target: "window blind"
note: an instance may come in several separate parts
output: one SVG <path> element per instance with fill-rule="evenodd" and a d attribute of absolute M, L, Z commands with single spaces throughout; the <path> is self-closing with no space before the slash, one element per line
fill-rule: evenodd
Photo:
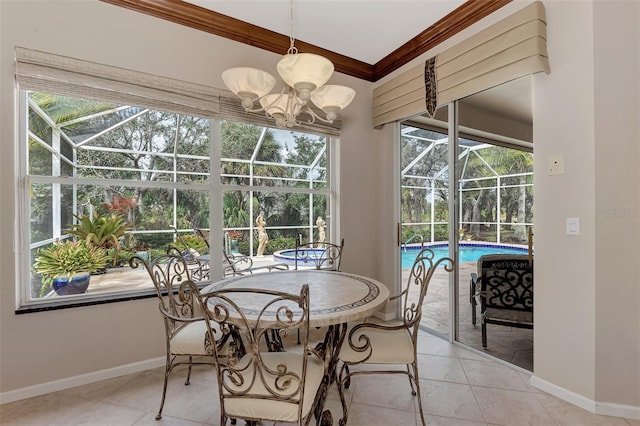
<path fill-rule="evenodd" d="M 58 94 L 131 105 L 206 118 L 229 119 L 275 128 L 275 121 L 266 116 L 264 112 L 246 112 L 241 105 L 241 100 L 230 91 L 213 87 L 102 64 L 19 47 L 15 51 L 15 77 L 21 89 L 50 92 Z M 340 120 L 336 120 L 332 123 L 325 123 L 319 120 L 312 123 L 304 123 L 307 116 L 300 114 L 302 123 L 291 130 L 319 133 L 330 136 L 339 136 Z"/>
<path fill-rule="evenodd" d="M 200 117 L 213 117 L 219 110 L 219 91 L 215 88 L 116 67 L 18 47 L 15 51 L 16 59 L 15 75 L 18 83 L 22 89 L 50 92 L 65 95 L 95 99 L 156 109 L 171 112 L 178 112 Z"/>

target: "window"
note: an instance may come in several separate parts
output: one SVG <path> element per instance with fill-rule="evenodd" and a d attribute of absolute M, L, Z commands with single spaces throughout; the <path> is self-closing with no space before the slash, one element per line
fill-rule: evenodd
<path fill-rule="evenodd" d="M 23 125 L 20 176 L 25 183 L 17 195 L 26 219 L 18 231 L 26 249 L 21 255 L 20 311 L 147 296 L 153 287 L 144 270 L 138 269 L 139 277 L 134 279 L 127 260 L 133 256 L 152 257 L 165 252 L 172 245 L 182 249 L 183 242 L 201 254 L 207 254 L 207 245 L 194 233 L 194 229 L 209 229 L 210 240 L 229 252 L 231 235 L 237 245 L 232 250 L 255 257 L 257 248 L 256 217 L 263 214 L 269 239 L 265 255 L 294 247 L 298 235 L 313 241 L 317 216 L 324 218 L 328 240 L 337 230 L 335 210 L 336 188 L 331 167 L 335 138 L 316 129 L 284 130 L 268 127 L 252 116 L 225 113 L 222 120 L 214 110 L 199 115 L 196 108 L 153 103 L 147 107 L 138 99 L 132 104 L 128 91 L 121 102 L 114 102 L 118 92 L 93 93 L 91 97 L 78 96 L 74 91 L 56 84 L 45 90 L 46 82 L 19 77 L 21 121 Z M 100 219 L 120 226 L 110 234 L 93 238 L 92 244 L 106 251 L 107 261 L 91 275 L 87 292 L 74 295 L 59 295 L 47 275 L 40 272 L 42 252 L 67 241 L 79 241 L 98 227 Z M 29 74 L 19 68 L 18 75 Z"/>

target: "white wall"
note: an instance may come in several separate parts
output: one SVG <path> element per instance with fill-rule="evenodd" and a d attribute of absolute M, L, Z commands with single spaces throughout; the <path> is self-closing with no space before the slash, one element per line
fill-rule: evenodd
<path fill-rule="evenodd" d="M 616 408 L 640 418 L 640 276 L 638 272 L 640 221 L 639 127 L 640 39 L 638 29 L 640 2 L 571 1 L 551 1 L 546 4 L 548 23 L 548 44 L 552 71 L 548 77 L 537 75 L 534 84 L 534 120 L 536 227 L 536 293 L 535 378 L 542 387 L 559 393 L 583 406 L 606 412 Z M 546 172 L 546 158 L 554 154 L 564 154 L 564 175 L 548 176 Z M 580 217 L 581 235 L 568 237 L 565 233 L 566 217 Z"/>
<path fill-rule="evenodd" d="M 92 380 L 116 373 L 163 363 L 164 337 L 156 300 L 151 299 L 21 315 L 15 315 L 17 273 L 15 250 L 12 245 L 17 217 L 13 204 L 16 183 L 12 173 L 17 146 L 13 67 L 14 47 L 19 46 L 223 88 L 220 73 L 230 66 L 246 65 L 274 69 L 280 56 L 102 2 L 69 0 L 65 1 L 0 1 L 0 144 L 2 148 L 0 159 L 0 242 L 0 269 L 3 278 L 0 286 L 0 392 L 6 402 L 44 389 L 51 390 L 73 383 Z M 370 231 L 376 221 L 375 180 L 377 154 L 371 147 L 371 83 L 341 75 L 335 75 L 330 82 L 352 86 L 358 92 L 351 106 L 343 113 L 344 129 L 341 141 L 342 227 L 346 250 L 342 265 L 344 270 L 365 275 L 375 275 L 375 233 Z M 49 383 L 43 387 L 33 390 L 27 387 Z"/>
<path fill-rule="evenodd" d="M 600 401 L 613 401 L 640 407 L 640 267 L 640 169 L 638 161 L 640 154 L 640 2 L 631 2 L 595 2 L 594 7 L 594 30 L 595 122 L 595 174 L 596 178 L 595 219 L 595 251 L 596 265 L 596 312 L 595 325 L 596 345 L 595 400 Z M 626 342 L 618 351 L 619 342 Z"/>
<path fill-rule="evenodd" d="M 533 384 L 562 398 L 595 412 L 640 418 L 640 189 L 640 72 L 638 63 L 640 56 L 640 1 L 549 0 L 545 2 L 551 73 L 533 76 L 535 222 L 536 276 Z M 530 3 L 516 1 L 390 75 L 375 85 L 381 84 L 458 41 Z M 382 159 L 391 158 L 394 149 L 387 127 L 374 132 L 374 141 L 383 147 Z M 564 175 L 548 176 L 546 167 L 548 155 L 564 155 Z M 580 217 L 581 236 L 567 236 L 565 231 L 566 217 Z M 395 223 L 392 210 L 384 209 L 381 213 L 381 229 L 391 229 Z M 380 265 L 390 265 L 393 247 L 380 247 Z M 394 202 L 391 190 L 384 184 L 380 205 L 390 205 Z M 389 174 L 391 165 L 381 160 L 382 174 Z"/>

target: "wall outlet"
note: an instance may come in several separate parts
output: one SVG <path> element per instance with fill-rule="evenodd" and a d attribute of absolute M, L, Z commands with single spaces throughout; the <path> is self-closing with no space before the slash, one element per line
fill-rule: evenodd
<path fill-rule="evenodd" d="M 548 174 L 551 175 L 563 174 L 563 156 L 560 154 L 556 155 L 548 156 Z"/>

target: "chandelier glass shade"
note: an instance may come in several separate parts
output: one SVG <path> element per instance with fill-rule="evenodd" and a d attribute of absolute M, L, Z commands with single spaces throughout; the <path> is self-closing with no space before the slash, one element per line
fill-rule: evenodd
<path fill-rule="evenodd" d="M 242 105 L 245 111 L 252 112 L 264 111 L 267 116 L 275 119 L 277 127 L 292 127 L 301 123 L 298 119 L 299 114 L 305 112 L 306 123 L 312 123 L 317 119 L 324 122 L 331 123 L 336 119 L 339 112 L 348 106 L 355 96 L 355 92 L 352 88 L 336 85 L 325 85 L 334 72 L 334 66 L 331 61 L 320 55 L 309 53 L 298 53 L 294 45 L 293 26 L 291 24 L 290 48 L 277 64 L 277 72 L 286 85 L 280 93 L 270 94 L 276 82 L 275 77 L 266 71 L 248 67 L 236 67 L 225 70 L 221 75 L 226 86 L 242 100 Z M 323 111 L 324 117 L 318 114 L 319 110 L 312 108 L 312 104 Z M 293 0 L 291 0 L 291 23 L 293 23 Z M 257 100 L 260 105 L 257 109 L 255 106 Z"/>

